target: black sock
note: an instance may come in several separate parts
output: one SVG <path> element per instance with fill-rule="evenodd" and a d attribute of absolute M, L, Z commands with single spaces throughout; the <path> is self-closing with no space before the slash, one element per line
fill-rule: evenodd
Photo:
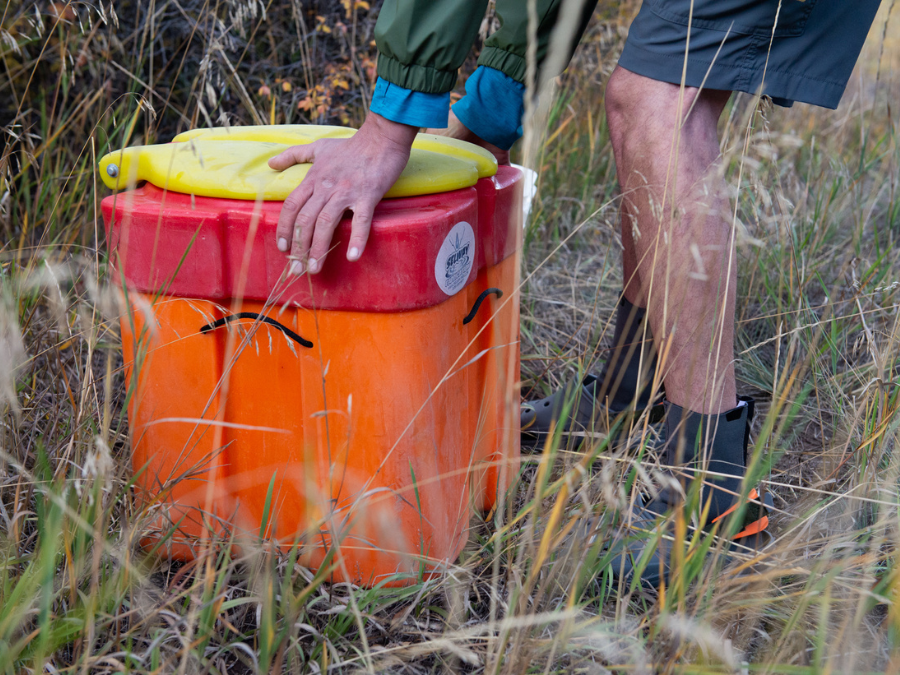
<path fill-rule="evenodd" d="M 595 396 L 600 401 L 606 400 L 610 410 L 618 412 L 627 409 L 633 405 L 638 409 L 647 407 L 650 402 L 650 390 L 657 363 L 656 354 L 649 325 L 647 325 L 645 334 L 646 310 L 635 306 L 622 296 L 617 306 L 616 319 L 612 347 L 603 370 L 595 380 Z"/>

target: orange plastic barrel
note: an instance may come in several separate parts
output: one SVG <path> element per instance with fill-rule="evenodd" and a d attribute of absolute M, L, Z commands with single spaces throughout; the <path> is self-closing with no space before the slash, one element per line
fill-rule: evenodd
<path fill-rule="evenodd" d="M 275 229 L 283 198 L 302 179 L 307 166 L 279 174 L 267 169 L 266 160 L 288 145 L 353 132 L 335 127 L 250 127 L 193 131 L 168 145 L 131 148 L 105 156 L 99 167 L 107 185 L 121 191 L 102 202 L 112 265 L 132 309 L 121 321 L 129 394 L 129 415 L 136 489 L 152 520 L 143 542 L 176 558 L 193 558 L 211 544 L 251 545 L 273 540 L 283 547 L 299 545 L 302 561 L 335 579 L 364 585 L 405 583 L 446 569 L 462 551 L 473 513 L 490 509 L 518 472 L 518 300 L 515 252 L 521 228 L 521 180 L 517 169 L 496 166 L 492 158 L 473 146 L 420 134 L 405 173 L 376 210 L 365 255 L 356 263 L 345 261 L 350 219 L 338 225 L 324 271 L 314 276 L 288 277 L 286 257 L 275 248 Z"/>

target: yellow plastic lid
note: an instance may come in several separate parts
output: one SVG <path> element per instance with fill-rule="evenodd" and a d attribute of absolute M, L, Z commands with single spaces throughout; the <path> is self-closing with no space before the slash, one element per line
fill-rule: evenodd
<path fill-rule="evenodd" d="M 112 189 L 126 189 L 144 181 L 163 189 L 192 195 L 246 200 L 283 201 L 305 176 L 311 164 L 296 165 L 282 172 L 269 169 L 267 160 L 293 145 L 299 145 L 326 138 L 349 138 L 356 130 L 342 127 L 307 125 L 279 125 L 197 129 L 176 136 L 173 143 L 129 148 L 107 154 L 100 160 L 100 175 L 105 184 Z M 480 178 L 492 176 L 497 172 L 497 162 L 491 153 L 473 144 L 429 134 L 419 134 L 414 143 L 407 166 L 386 197 L 404 197 L 445 192 L 471 186 Z"/>

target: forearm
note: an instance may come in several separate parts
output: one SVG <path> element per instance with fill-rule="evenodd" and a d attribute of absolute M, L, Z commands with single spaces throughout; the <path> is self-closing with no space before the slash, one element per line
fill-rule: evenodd
<path fill-rule="evenodd" d="M 525 86 L 496 69 L 479 66 L 466 83 L 466 96 L 453 105 L 453 112 L 463 125 L 481 139 L 507 152 L 513 144 L 522 134 L 521 124 L 524 111 Z"/>
<path fill-rule="evenodd" d="M 419 125 L 411 125 L 389 119 L 371 110 L 357 133 L 370 134 L 375 142 L 382 146 L 388 146 L 397 151 L 409 152 L 419 130 Z"/>
<path fill-rule="evenodd" d="M 476 13 L 472 3 L 453 0 L 426 2 L 419 0 L 393 0 L 385 3 L 376 28 L 376 39 L 379 49 L 379 77 L 370 110 L 396 122 L 436 129 L 446 128 L 449 91 L 455 83 L 457 70 L 474 39 L 483 11 Z M 466 83 L 466 96 L 452 108 L 463 126 L 484 142 L 506 152 L 521 135 L 528 40 L 528 5 L 518 0 L 497 0 L 497 15 L 501 25 L 486 41 L 476 70 Z M 536 51 L 539 68 L 547 57 L 562 0 L 537 0 L 535 8 L 538 22 Z M 596 4 L 596 0 L 585 0 L 572 24 L 564 58 L 555 60 L 554 68 L 567 64 Z"/>

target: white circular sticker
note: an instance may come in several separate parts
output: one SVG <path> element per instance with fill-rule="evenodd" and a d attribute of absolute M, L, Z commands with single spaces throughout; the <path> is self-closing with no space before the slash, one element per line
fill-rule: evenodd
<path fill-rule="evenodd" d="M 438 253 L 435 265 L 435 278 L 442 291 L 451 297 L 464 287 L 474 264 L 475 252 L 475 241 L 474 232 L 470 224 L 464 221 L 455 225 L 446 236 Z"/>

